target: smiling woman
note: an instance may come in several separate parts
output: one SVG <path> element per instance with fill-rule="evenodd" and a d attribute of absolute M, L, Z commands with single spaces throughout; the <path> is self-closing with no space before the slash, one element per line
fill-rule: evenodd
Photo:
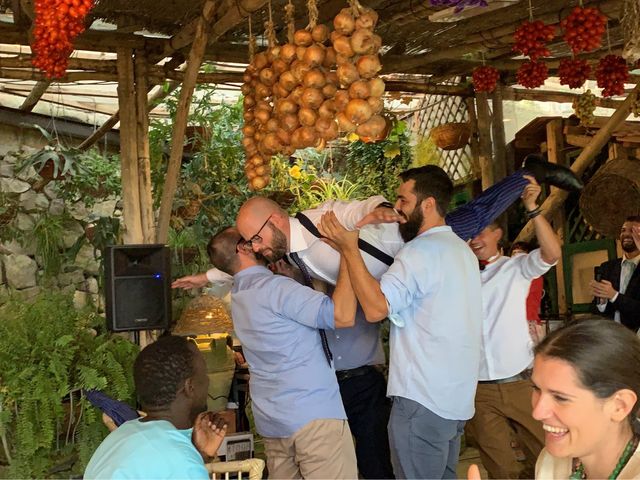
<path fill-rule="evenodd" d="M 552 333 L 537 346 L 532 378 L 533 386 L 532 404 L 534 418 L 542 422 L 545 433 L 545 447 L 537 460 L 536 479 L 640 478 L 640 454 L 638 450 L 638 399 L 640 395 L 640 341 L 631 331 L 613 321 L 589 320 L 575 323 Z"/>

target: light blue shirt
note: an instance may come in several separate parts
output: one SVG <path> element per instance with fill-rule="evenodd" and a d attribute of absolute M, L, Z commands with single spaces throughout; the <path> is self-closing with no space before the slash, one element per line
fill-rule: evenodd
<path fill-rule="evenodd" d="M 360 307 L 358 307 L 354 326 L 348 328 L 338 329 L 326 332 L 328 341 L 334 360 L 334 366 L 337 371 L 353 369 L 367 365 L 375 365 L 384 364 L 386 361 L 379 335 L 380 323 L 373 323 L 367 322 Z"/>
<path fill-rule="evenodd" d="M 477 260 L 469 247 L 447 225 L 429 229 L 405 245 L 396 256 L 394 262 L 381 279 L 381 288 L 388 302 L 391 322 L 390 341 L 390 365 L 387 395 L 404 397 L 416 401 L 442 418 L 453 420 L 467 420 L 474 415 L 474 397 L 478 379 L 481 347 L 482 309 L 480 275 Z"/>
<path fill-rule="evenodd" d="M 145 422 L 135 419 L 125 423 L 109 434 L 94 453 L 84 473 L 83 479 L 210 479 L 202 457 L 192 443 L 191 438 L 192 429 L 178 430 L 169 421 L 157 420 Z"/>
<path fill-rule="evenodd" d="M 334 369 L 327 364 L 318 329 L 334 329 L 333 302 L 329 297 L 282 275 L 275 275 L 263 266 L 254 266 L 237 273 L 234 277 L 231 302 L 235 332 L 243 346 L 244 355 L 249 365 L 252 406 L 257 431 L 262 437 L 283 438 L 289 437 L 309 422 L 318 419 L 346 419 Z"/>

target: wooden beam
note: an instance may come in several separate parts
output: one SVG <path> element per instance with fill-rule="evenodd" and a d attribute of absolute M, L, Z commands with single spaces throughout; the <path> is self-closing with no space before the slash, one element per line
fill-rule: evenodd
<path fill-rule="evenodd" d="M 385 80 L 385 90 L 389 92 L 398 92 L 421 93 L 436 95 L 449 95 L 467 97 L 473 96 L 473 90 L 471 86 L 443 85 L 434 84 L 427 82 L 410 82 L 391 80 Z"/>
<path fill-rule="evenodd" d="M 503 99 L 514 101 L 526 100 L 546 102 L 571 103 L 580 96 L 578 94 L 556 91 L 532 90 L 508 87 L 503 90 Z M 600 107 L 616 109 L 623 103 L 621 100 L 616 100 L 609 98 L 604 98 L 596 97 L 596 105 Z"/>
<path fill-rule="evenodd" d="M 184 26 L 181 30 L 170 38 L 165 45 L 164 56 L 172 55 L 173 53 L 191 45 L 195 37 L 195 34 L 200 17 L 197 17 L 188 24 Z M 203 11 L 203 15 L 207 18 L 213 18 L 216 5 L 213 3 L 206 3 L 204 7 L 213 11 Z"/>
<path fill-rule="evenodd" d="M 92 146 L 113 128 L 120 120 L 120 112 L 116 111 L 109 119 L 103 123 L 101 127 L 94 132 L 77 147 L 82 150 L 86 150 Z M 147 96 L 147 113 L 151 111 L 155 106 L 157 102 L 165 97 L 175 90 L 179 86 L 179 82 L 173 81 L 168 83 L 167 88 L 158 88 Z"/>
<path fill-rule="evenodd" d="M 571 169 L 580 177 L 591 164 L 595 158 L 607 143 L 618 126 L 624 122 L 631 112 L 631 108 L 636 99 L 640 89 L 640 83 L 638 83 L 632 91 L 613 114 L 602 128 L 600 128 L 591 141 L 583 150 L 571 166 Z M 553 215 L 564 202 L 568 194 L 567 192 L 559 189 L 553 192 L 542 204 L 542 214 L 549 220 Z M 533 222 L 529 221 L 517 237 L 516 241 L 529 241 L 533 238 L 534 232 Z"/>
<path fill-rule="evenodd" d="M 482 177 L 481 178 L 483 191 L 495 183 L 493 168 L 493 152 L 491 138 L 491 116 L 488 101 L 488 95 L 484 92 L 476 93 L 476 103 L 479 139 L 479 159 Z"/>
<path fill-rule="evenodd" d="M 115 53 L 119 45 L 137 49 L 144 49 L 151 55 L 161 58 L 172 55 L 173 51 L 167 46 L 170 39 L 165 39 L 137 34 L 111 31 L 87 30 L 74 41 L 75 50 Z M 248 62 L 248 45 L 223 42 L 218 43 L 216 38 L 206 48 L 205 59 L 210 60 L 240 63 L 241 62 Z M 0 22 L 0 43 L 14 45 L 28 46 L 30 42 L 28 31 L 25 27 L 21 27 L 4 22 Z M 233 9 L 237 9 L 234 3 Z M 227 31 L 234 27 L 230 26 Z M 165 55 L 166 51 L 170 54 Z"/>
<path fill-rule="evenodd" d="M 135 108 L 136 118 L 138 182 L 143 243 L 147 244 L 155 242 L 155 222 L 153 208 L 151 176 L 149 139 L 149 119 L 147 103 L 147 94 L 148 90 L 147 79 L 147 63 L 143 52 L 136 52 L 134 65 L 135 69 Z"/>
<path fill-rule="evenodd" d="M 575 134 L 566 134 L 565 139 L 566 143 L 572 146 L 583 148 L 587 146 L 592 141 L 593 137 L 591 136 Z"/>
<path fill-rule="evenodd" d="M 72 83 L 80 81 L 97 81 L 114 82 L 118 80 L 117 70 L 115 69 L 109 71 L 92 71 L 68 72 L 64 77 L 53 80 L 52 83 Z M 199 73 L 196 79 L 196 83 L 200 84 L 211 83 L 243 83 L 242 76 L 243 72 L 212 72 L 210 73 Z M 37 81 L 46 81 L 50 80 L 41 72 L 33 69 L 21 69 L 0 67 L 0 78 Z M 184 79 L 185 73 L 177 70 L 169 71 L 164 71 L 160 66 L 149 66 L 148 82 L 153 85 L 161 84 L 167 79 L 180 81 Z"/>
<path fill-rule="evenodd" d="M 475 102 L 474 97 L 468 97 L 464 99 L 466 105 L 469 119 L 469 123 L 471 132 L 470 139 L 471 159 L 473 175 L 476 178 L 481 175 L 481 170 L 479 162 L 479 153 L 478 130 Z"/>
<path fill-rule="evenodd" d="M 46 91 L 50 85 L 51 82 L 46 80 L 41 80 L 36 83 L 31 91 L 27 97 L 20 106 L 19 109 L 23 111 L 32 111 L 35 106 Z"/>
<path fill-rule="evenodd" d="M 199 19 L 191 49 L 188 57 L 173 127 L 170 153 L 161 202 L 156 234 L 156 242 L 165 244 L 167 240 L 173 202 L 178 182 L 184 145 L 184 136 L 189 113 L 189 109 L 199 70 L 202 62 L 209 36 L 211 18 L 203 15 L 206 13 L 212 16 L 214 11 L 210 7 L 214 0 L 207 0 L 203 8 L 203 13 Z"/>
<path fill-rule="evenodd" d="M 124 244 L 139 244 L 144 242 L 141 220 L 138 169 L 135 100 L 134 67 L 132 49 L 122 48 L 118 53 L 118 92 L 121 122 L 120 135 L 120 152 L 122 193 L 124 225 Z"/>
<path fill-rule="evenodd" d="M 494 162 L 494 182 L 502 180 L 507 174 L 507 170 L 506 139 L 504 125 L 504 119 L 502 93 L 502 85 L 497 84 L 492 96 L 492 108 L 491 127 L 493 140 Z"/>

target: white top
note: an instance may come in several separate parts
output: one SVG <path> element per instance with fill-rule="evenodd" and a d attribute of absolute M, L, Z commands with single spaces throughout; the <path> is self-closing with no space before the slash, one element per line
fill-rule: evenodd
<path fill-rule="evenodd" d="M 474 415 L 474 398 L 477 384 L 480 356 L 482 319 L 480 278 L 477 260 L 467 245 L 447 225 L 430 229 L 406 244 L 396 256 L 393 264 L 381 279 L 380 284 L 389 306 L 391 325 L 388 395 L 404 397 L 416 401 L 442 418 L 453 420 L 467 420 Z"/>
<path fill-rule="evenodd" d="M 290 252 L 296 252 L 310 270 L 312 276 L 335 285 L 339 270 L 340 255 L 331 247 L 325 243 L 320 241 L 294 218 L 290 218 Z M 387 201 L 381 196 L 374 196 L 362 201 L 351 201 L 330 200 L 313 209 L 301 212 L 310 219 L 313 224 L 318 225 L 323 214 L 332 210 L 340 222 L 347 230 L 354 230 L 358 221 L 372 211 L 380 204 Z M 404 243 L 400 235 L 397 222 L 377 225 L 368 225 L 360 229 L 359 234 L 361 238 L 382 251 L 393 257 L 400 249 Z M 368 269 L 373 276 L 378 280 L 388 267 L 382 262 L 364 252 L 361 252 Z"/>
<path fill-rule="evenodd" d="M 532 280 L 546 273 L 553 265 L 547 263 L 542 259 L 540 249 L 535 249 L 529 254 L 521 254 L 511 257 L 502 256 L 494 262 L 488 264 L 480 273 L 482 284 L 482 297 L 484 318 L 482 329 L 483 346 L 479 380 L 496 380 L 511 377 L 528 368 L 533 360 L 533 342 L 529 333 L 526 311 L 526 301 Z"/>

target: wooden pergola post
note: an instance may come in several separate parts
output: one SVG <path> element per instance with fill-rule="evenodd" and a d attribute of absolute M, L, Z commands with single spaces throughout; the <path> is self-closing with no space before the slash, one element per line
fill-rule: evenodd
<path fill-rule="evenodd" d="M 492 159 L 493 155 L 491 136 L 491 116 L 489 107 L 487 94 L 483 92 L 476 93 L 477 120 L 479 147 L 479 160 L 481 172 L 482 190 L 486 189 L 494 184 L 494 180 L 493 163 Z"/>
<path fill-rule="evenodd" d="M 210 26 L 215 10 L 215 1 L 207 0 L 204 6 L 203 12 L 196 26 L 195 37 L 187 61 L 187 65 L 178 103 L 175 121 L 173 126 L 170 155 L 161 203 L 155 240 L 159 243 L 166 243 L 167 239 L 173 202 L 178 182 L 184 145 L 183 145 L 189 110 L 198 72 L 202 63 L 208 40 Z"/>
<path fill-rule="evenodd" d="M 608 142 L 616 128 L 625 121 L 628 116 L 640 90 L 640 83 L 638 83 L 605 124 L 598 131 L 591 141 L 582 151 L 578 157 L 570 167 L 580 177 L 586 169 L 593 161 L 601 150 Z M 542 214 L 549 220 L 552 216 L 563 203 L 568 195 L 566 191 L 556 189 L 547 198 L 542 205 Z M 534 232 L 533 224 L 530 220 L 521 231 L 515 241 L 529 241 L 533 238 Z"/>
<path fill-rule="evenodd" d="M 118 75 L 118 94 L 120 113 L 120 150 L 124 229 L 124 244 L 137 244 L 144 243 L 144 237 L 141 219 L 137 139 L 136 104 L 134 73 L 133 51 L 128 48 L 119 48 L 117 53 Z"/>
<path fill-rule="evenodd" d="M 152 243 L 155 239 L 155 221 L 153 211 L 150 158 L 149 135 L 149 121 L 147 103 L 147 93 L 148 89 L 147 78 L 147 61 L 143 52 L 136 51 L 135 62 L 135 86 L 136 90 L 135 107 L 136 106 L 138 177 L 141 220 L 144 243 Z"/>
<path fill-rule="evenodd" d="M 491 125 L 493 141 L 493 154 L 494 164 L 493 168 L 494 178 L 494 183 L 501 180 L 507 175 L 507 168 L 506 139 L 504 125 L 503 100 L 502 95 L 502 84 L 497 84 L 492 96 L 492 110 Z"/>
<path fill-rule="evenodd" d="M 478 130 L 478 126 L 475 102 L 473 97 L 468 97 L 464 99 L 465 103 L 466 103 L 471 133 L 470 138 L 471 162 L 471 166 L 474 178 L 481 174 L 481 171 L 479 163 L 479 153 Z"/>

